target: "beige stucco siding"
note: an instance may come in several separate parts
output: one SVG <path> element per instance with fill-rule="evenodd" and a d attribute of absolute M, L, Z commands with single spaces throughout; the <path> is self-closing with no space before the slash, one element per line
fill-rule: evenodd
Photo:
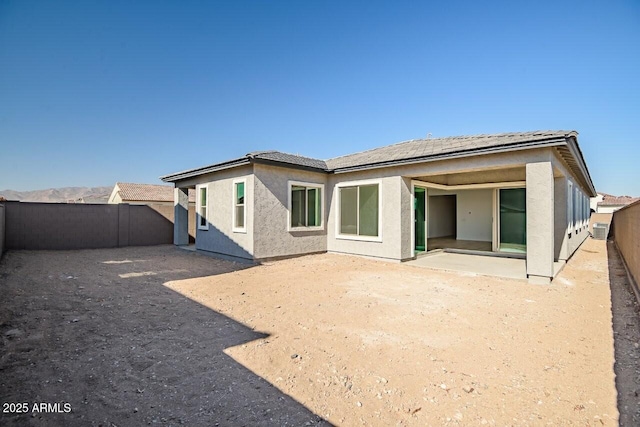
<path fill-rule="evenodd" d="M 455 234 L 458 240 L 486 241 L 491 242 L 492 238 L 493 230 L 492 218 L 493 214 L 493 189 L 482 189 L 449 191 L 434 189 L 428 189 L 427 193 L 428 199 L 428 207 L 430 218 L 429 222 L 428 237 L 440 237 Z M 438 208 L 432 205 L 438 202 L 430 197 L 443 195 L 456 195 L 456 209 L 454 217 L 450 218 L 436 218 L 434 210 Z M 448 229 L 455 226 L 455 233 L 446 233 L 438 232 L 438 228 Z M 440 221 L 450 221 L 450 224 L 437 223 Z"/>
<path fill-rule="evenodd" d="M 347 175 L 333 176 L 329 179 L 329 196 L 331 201 L 328 224 L 328 231 L 327 250 L 334 252 L 347 253 L 398 260 L 412 256 L 403 252 L 403 239 L 409 237 L 403 234 L 403 214 L 410 217 L 411 213 L 407 208 L 411 203 L 406 194 L 408 190 L 406 184 L 400 176 L 392 176 L 380 177 L 369 172 L 351 173 Z M 339 236 L 337 219 L 338 211 L 338 197 L 337 184 L 348 184 L 356 182 L 368 182 L 374 180 L 380 183 L 379 194 L 382 209 L 379 213 L 380 229 L 380 241 L 374 241 L 358 240 L 356 236 L 349 238 Z"/>
<path fill-rule="evenodd" d="M 327 192 L 331 201 L 328 222 L 327 250 L 332 251 L 399 260 L 413 258 L 412 215 L 413 203 L 411 191 L 411 178 L 429 180 L 430 176 L 439 177 L 443 174 L 451 174 L 467 172 L 478 172 L 477 177 L 483 178 L 485 183 L 509 178 L 513 179 L 522 177 L 522 172 L 516 169 L 507 175 L 500 168 L 521 168 L 529 162 L 549 161 L 554 157 L 550 149 L 533 149 L 529 150 L 485 155 L 456 159 L 442 160 L 411 165 L 406 165 L 330 175 Z M 337 206 L 337 198 L 335 190 L 337 184 L 352 181 L 371 180 L 380 179 L 382 183 L 382 211 L 380 215 L 382 234 L 381 242 L 364 241 L 341 239 L 336 236 Z M 490 215 L 487 209 L 492 198 L 490 190 L 483 194 L 485 201 L 469 200 L 481 210 L 472 209 L 489 221 Z M 472 234 L 476 236 L 475 230 L 464 230 Z"/>
<path fill-rule="evenodd" d="M 589 234 L 588 225 L 588 219 L 578 227 L 577 232 L 575 227 L 569 228 L 570 220 L 568 216 L 568 212 L 569 182 L 573 188 L 577 187 L 583 194 L 588 195 L 589 191 L 577 178 L 562 159 L 558 156 L 557 152 L 553 150 L 552 164 L 554 169 L 554 256 L 555 260 L 567 260 L 579 247 Z"/>
<path fill-rule="evenodd" d="M 327 175 L 323 173 L 318 173 L 301 170 L 256 164 L 254 168 L 254 249 L 254 257 L 260 259 L 327 251 L 327 246 L 327 200 L 326 189 Z M 310 231 L 302 229 L 290 230 L 288 226 L 289 214 L 289 181 L 324 185 L 324 190 L 322 196 L 322 204 L 324 208 L 323 229 Z"/>
<path fill-rule="evenodd" d="M 184 185 L 195 185 L 197 190 L 200 186 L 205 186 L 208 190 L 207 216 L 208 230 L 196 228 L 196 249 L 214 252 L 245 258 L 253 258 L 254 247 L 253 232 L 254 205 L 253 201 L 254 185 L 254 179 L 251 166 L 247 166 L 205 175 L 196 180 L 190 180 L 188 184 L 180 183 Z M 246 232 L 238 232 L 233 230 L 234 188 L 234 182 L 238 179 L 246 179 L 245 192 L 245 201 L 246 209 L 245 218 Z"/>

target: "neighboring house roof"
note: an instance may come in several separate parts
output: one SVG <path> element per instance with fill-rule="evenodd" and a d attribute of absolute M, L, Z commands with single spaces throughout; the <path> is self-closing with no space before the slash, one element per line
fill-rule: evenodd
<path fill-rule="evenodd" d="M 330 159 L 325 161 L 276 151 L 260 151 L 249 153 L 243 157 L 199 168 L 179 172 L 161 177 L 164 182 L 173 182 L 200 175 L 252 163 L 264 163 L 328 173 L 336 173 L 436 160 L 540 147 L 557 146 L 561 155 L 578 176 L 583 175 L 587 184 L 596 194 L 581 152 L 577 144 L 577 131 L 535 131 L 529 132 L 419 139 L 412 140 Z"/>
<path fill-rule="evenodd" d="M 598 202 L 598 206 L 624 206 L 635 202 L 640 200 L 640 198 L 633 197 L 629 196 L 614 196 L 602 193 L 598 193 L 604 196 L 602 201 Z"/>
<path fill-rule="evenodd" d="M 150 184 L 124 183 L 119 182 L 115 185 L 123 202 L 133 201 L 148 202 L 174 202 L 174 187 L 170 186 Z M 189 189 L 189 202 L 195 202 L 195 191 Z"/>

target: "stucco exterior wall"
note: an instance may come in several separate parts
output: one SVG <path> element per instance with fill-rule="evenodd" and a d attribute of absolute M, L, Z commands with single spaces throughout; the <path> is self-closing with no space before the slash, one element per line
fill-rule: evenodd
<path fill-rule="evenodd" d="M 568 259 L 568 236 L 567 207 L 567 178 L 563 176 L 554 178 L 554 261 Z"/>
<path fill-rule="evenodd" d="M 254 251 L 254 181 L 253 170 L 252 166 L 247 166 L 205 175 L 192 180 L 180 182 L 177 186 L 205 186 L 208 190 L 208 203 L 207 214 L 208 230 L 196 228 L 196 249 L 203 250 L 244 258 L 252 259 Z M 246 232 L 233 231 L 234 187 L 234 180 L 246 178 L 245 193 L 245 201 L 246 211 L 245 218 Z"/>
<path fill-rule="evenodd" d="M 615 212 L 623 207 L 622 205 L 610 206 L 598 206 L 596 210 L 597 213 L 604 214 L 611 214 Z"/>
<path fill-rule="evenodd" d="M 410 218 L 411 213 L 402 204 L 409 206 L 411 202 L 404 193 L 406 189 L 406 184 L 400 176 L 390 176 L 382 177 L 378 174 L 372 174 L 371 171 L 334 176 L 330 176 L 328 194 L 331 201 L 328 221 L 327 240 L 327 250 L 333 252 L 346 253 L 398 260 L 411 257 L 403 249 L 404 239 L 409 240 L 403 231 L 403 213 Z M 345 183 L 365 180 L 379 179 L 381 183 L 379 193 L 381 200 L 382 209 L 379 215 L 381 227 L 381 241 L 367 241 L 342 238 L 337 236 L 337 211 L 338 197 L 335 185 Z"/>
<path fill-rule="evenodd" d="M 254 257 L 258 259 L 287 256 L 310 253 L 327 251 L 327 174 L 256 164 L 254 167 L 254 245 Z M 289 181 L 294 181 L 317 184 L 321 184 L 325 186 L 322 196 L 322 205 L 324 210 L 323 231 L 288 230 Z"/>
<path fill-rule="evenodd" d="M 527 163 L 526 170 L 526 230 L 527 234 L 526 263 L 526 269 L 529 280 L 538 280 L 546 282 L 553 277 L 554 245 L 554 192 L 554 183 L 553 168 L 551 162 Z"/>
<path fill-rule="evenodd" d="M 481 190 L 463 190 L 457 192 L 457 238 L 461 240 L 486 241 L 491 242 L 493 231 L 492 225 L 493 205 L 493 190 L 489 189 Z"/>
<path fill-rule="evenodd" d="M 434 177 L 433 182 L 437 182 L 438 174 L 448 173 L 479 172 L 476 177 L 482 177 L 485 182 L 494 182 L 504 174 L 496 168 L 514 168 L 510 177 L 522 177 L 522 170 L 527 163 L 546 162 L 554 162 L 558 160 L 554 150 L 546 148 L 476 156 L 467 158 L 442 160 L 412 165 L 406 165 L 330 175 L 327 192 L 331 202 L 328 220 L 327 250 L 348 253 L 399 260 L 412 258 L 413 254 L 413 246 L 411 226 L 413 204 L 411 193 L 411 178 L 430 182 L 430 177 Z M 335 185 L 341 182 L 367 180 L 369 179 L 382 179 L 382 242 L 376 242 L 336 239 L 336 204 Z M 488 189 L 485 205 L 490 207 L 492 198 Z M 486 212 L 482 217 L 489 221 L 493 214 Z M 487 226 L 488 232 L 492 232 L 492 226 Z M 568 172 L 562 166 L 564 173 Z"/>
<path fill-rule="evenodd" d="M 627 266 L 636 283 L 640 283 L 640 239 L 637 237 L 640 236 L 640 202 L 637 202 L 615 212 L 612 221 L 613 225 L 614 239 L 617 246 L 624 259 Z"/>
<path fill-rule="evenodd" d="M 401 198 L 400 209 L 400 219 L 401 255 L 402 260 L 411 259 L 414 255 L 414 239 L 413 228 L 414 224 L 413 220 L 414 198 L 412 191 L 412 182 L 410 178 L 405 177 L 401 177 L 400 184 L 400 194 Z"/>
<path fill-rule="evenodd" d="M 456 195 L 456 210 L 451 221 L 455 221 L 455 233 L 457 240 L 488 241 L 492 241 L 493 229 L 492 217 L 493 215 L 493 189 L 458 190 L 451 191 L 432 189 L 428 189 L 427 192 L 429 206 L 428 209 L 430 217 L 428 217 L 428 238 L 438 237 L 448 235 L 440 233 L 431 234 L 432 230 L 431 227 L 439 227 L 438 222 L 445 218 L 435 218 L 438 212 L 434 212 L 432 204 L 435 200 L 430 197 L 434 196 L 447 195 Z"/>
<path fill-rule="evenodd" d="M 555 234 L 554 239 L 554 257 L 558 260 L 568 260 L 571 256 L 589 235 L 588 218 L 577 231 L 575 229 L 569 230 L 568 205 L 568 191 L 569 181 L 574 187 L 577 186 L 588 198 L 589 194 L 589 190 L 583 186 L 573 173 L 569 169 L 564 161 L 553 151 L 552 164 L 554 168 L 554 230 Z"/>
<path fill-rule="evenodd" d="M 457 235 L 456 224 L 457 201 L 455 195 L 427 195 L 427 238 L 434 238 Z"/>
<path fill-rule="evenodd" d="M 499 153 L 342 173 L 326 174 L 258 164 L 254 164 L 213 173 L 177 182 L 176 187 L 193 187 L 204 184 L 209 190 L 208 230 L 197 230 L 196 247 L 200 249 L 241 257 L 258 259 L 327 251 L 401 260 L 413 257 L 413 211 L 412 180 L 437 183 L 441 180 L 454 181 L 459 184 L 512 182 L 524 178 L 525 166 L 530 163 L 546 163 L 552 165 L 551 185 L 547 188 L 550 200 L 554 201 L 549 233 L 555 259 L 573 252 L 587 235 L 586 228 L 581 227 L 577 235 L 573 232 L 571 240 L 553 236 L 566 235 L 568 225 L 566 215 L 566 177 L 578 182 L 552 147 L 534 149 Z M 380 184 L 380 239 L 359 239 L 355 236 L 339 236 L 337 228 L 338 200 L 337 185 L 351 182 L 377 180 Z M 455 190 L 458 196 L 457 233 L 460 239 L 492 241 L 493 190 L 489 189 Z M 289 231 L 288 226 L 288 180 L 324 184 L 324 229 L 316 231 Z M 246 177 L 246 233 L 237 233 L 232 230 L 233 192 L 233 179 Z"/>

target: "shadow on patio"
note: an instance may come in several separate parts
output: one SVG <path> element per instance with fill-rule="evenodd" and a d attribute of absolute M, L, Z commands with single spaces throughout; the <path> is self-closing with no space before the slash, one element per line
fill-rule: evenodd
<path fill-rule="evenodd" d="M 0 291 L 3 295 L 0 311 L 0 369 L 2 373 L 0 398 L 1 402 L 29 402 L 27 414 L 1 414 L 0 425 L 93 425 L 114 426 L 150 424 L 204 426 L 223 425 L 280 426 L 329 425 L 326 421 L 225 354 L 224 349 L 268 336 L 211 309 L 203 306 L 163 286 L 168 281 L 224 274 L 251 267 L 188 253 L 170 246 L 73 251 L 14 251 L 7 253 L 0 263 Z M 64 412 L 64 403 L 71 404 L 69 413 L 32 413 L 32 404 L 60 402 L 59 411 Z"/>

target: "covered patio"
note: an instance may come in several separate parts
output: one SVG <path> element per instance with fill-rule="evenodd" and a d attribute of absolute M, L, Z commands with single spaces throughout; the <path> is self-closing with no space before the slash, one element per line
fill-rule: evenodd
<path fill-rule="evenodd" d="M 452 271 L 476 275 L 500 277 L 510 279 L 527 280 L 527 272 L 526 259 L 520 258 L 473 254 L 466 254 L 440 251 L 440 252 L 424 255 L 405 264 L 421 267 L 447 271 Z M 553 279 L 557 276 L 565 265 L 565 261 L 557 261 L 553 263 Z"/>

